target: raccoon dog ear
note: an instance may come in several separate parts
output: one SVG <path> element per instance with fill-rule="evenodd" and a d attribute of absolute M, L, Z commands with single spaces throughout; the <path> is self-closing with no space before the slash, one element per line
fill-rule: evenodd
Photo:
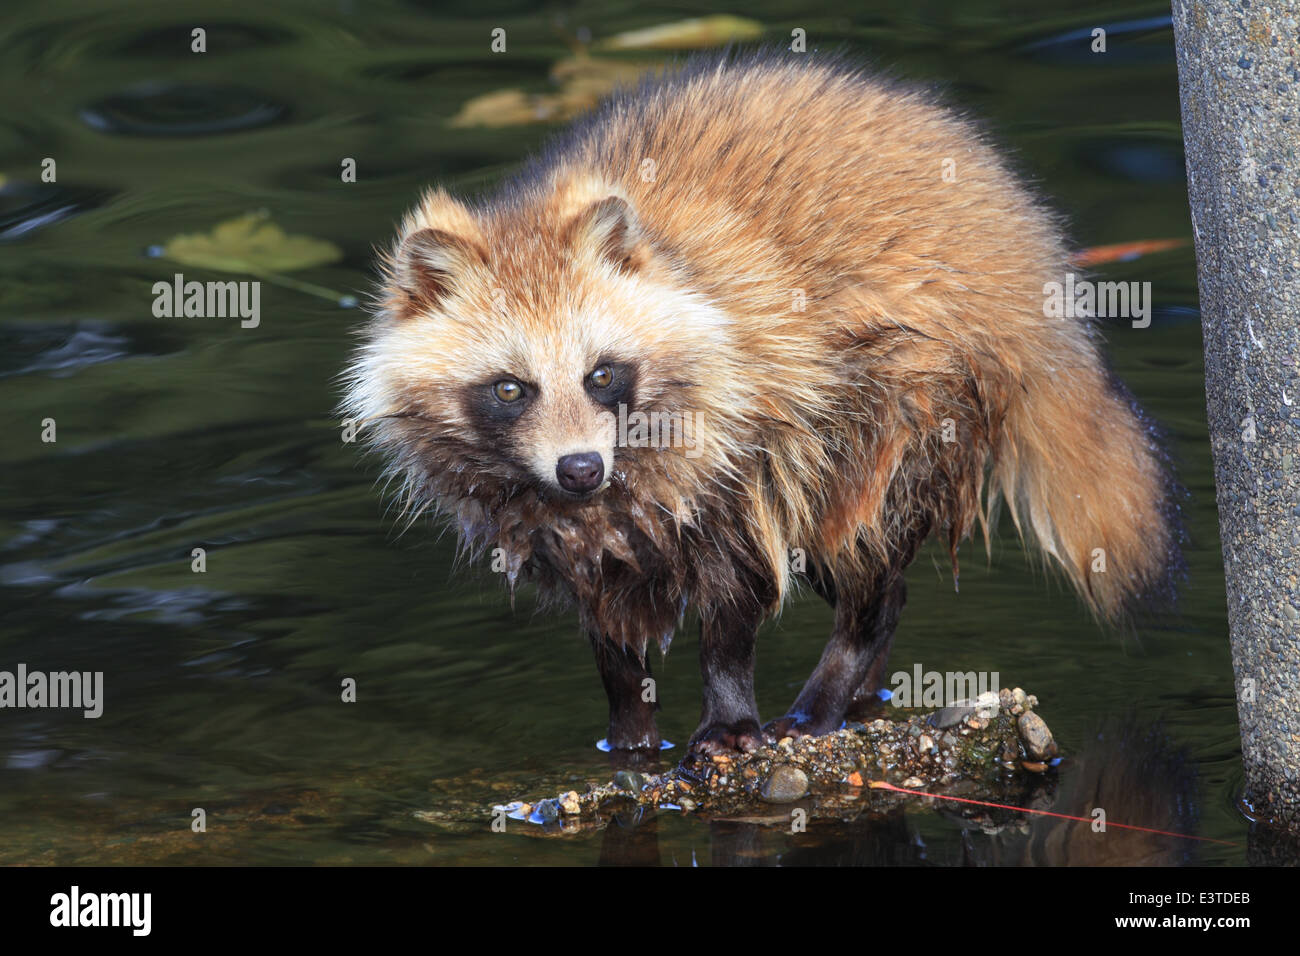
<path fill-rule="evenodd" d="M 571 242 L 577 253 L 590 255 L 615 266 L 625 272 L 635 272 L 643 266 L 650 253 L 649 246 L 636 220 L 635 214 L 626 200 L 617 196 L 610 196 L 592 203 L 574 217 L 570 226 Z"/>
<path fill-rule="evenodd" d="M 392 278 L 396 287 L 414 300 L 431 305 L 443 298 L 474 269 L 485 261 L 485 256 L 475 243 L 441 229 L 423 227 L 403 239 L 392 259 Z"/>

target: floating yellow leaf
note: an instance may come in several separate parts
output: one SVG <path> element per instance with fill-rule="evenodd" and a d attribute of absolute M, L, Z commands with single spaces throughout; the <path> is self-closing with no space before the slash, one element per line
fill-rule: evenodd
<path fill-rule="evenodd" d="M 732 42 L 743 42 L 758 38 L 763 32 L 763 25 L 753 20 L 727 15 L 715 15 L 707 17 L 688 19 L 658 26 L 617 34 L 595 44 L 594 48 L 602 50 L 659 49 L 687 49 L 720 46 Z"/>
<path fill-rule="evenodd" d="M 259 274 L 285 272 L 330 263 L 342 258 L 342 251 L 330 242 L 305 236 L 290 236 L 270 220 L 266 211 L 247 214 L 218 224 L 210 233 L 183 234 L 174 237 L 163 246 L 163 256 L 186 265 L 223 271 Z"/>

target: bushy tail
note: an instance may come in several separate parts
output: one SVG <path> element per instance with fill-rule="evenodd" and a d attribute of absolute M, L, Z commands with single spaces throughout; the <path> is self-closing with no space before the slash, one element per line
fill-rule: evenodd
<path fill-rule="evenodd" d="M 1120 621 L 1137 603 L 1165 593 L 1178 560 L 1173 490 L 1162 451 L 1138 407 L 1101 365 L 1091 344 L 1077 343 L 1069 360 L 1025 375 L 1011 402 L 994 458 L 990 489 L 1007 501 L 1021 536 L 1034 538 L 1042 551 L 1059 565 L 1093 612 L 1104 621 Z"/>

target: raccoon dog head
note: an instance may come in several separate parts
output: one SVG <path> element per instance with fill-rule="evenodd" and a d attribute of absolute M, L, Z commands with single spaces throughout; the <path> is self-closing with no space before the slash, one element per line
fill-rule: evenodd
<path fill-rule="evenodd" d="M 734 374 L 728 316 L 682 282 L 668 252 L 652 241 L 623 191 L 590 177 L 568 175 L 472 210 L 441 191 L 430 193 L 405 220 L 387 266 L 380 308 L 349 370 L 345 413 L 369 431 L 407 487 L 409 504 L 469 497 L 507 497 L 525 487 L 561 507 L 590 505 L 640 467 L 668 474 L 686 458 L 717 457 L 717 441 L 709 435 L 706 410 Z"/>

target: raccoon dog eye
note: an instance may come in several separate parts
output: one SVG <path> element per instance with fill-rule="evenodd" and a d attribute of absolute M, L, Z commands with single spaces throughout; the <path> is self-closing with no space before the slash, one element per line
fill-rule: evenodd
<path fill-rule="evenodd" d="M 623 403 L 633 404 L 636 378 L 636 368 L 628 364 L 611 361 L 603 361 L 584 379 L 584 386 L 590 398 L 595 402 L 608 408 L 614 408 Z"/>
<path fill-rule="evenodd" d="M 503 380 L 496 383 L 492 386 L 493 395 L 500 401 L 507 404 L 515 402 L 522 398 L 524 393 L 523 387 L 519 382 L 511 380 Z"/>

